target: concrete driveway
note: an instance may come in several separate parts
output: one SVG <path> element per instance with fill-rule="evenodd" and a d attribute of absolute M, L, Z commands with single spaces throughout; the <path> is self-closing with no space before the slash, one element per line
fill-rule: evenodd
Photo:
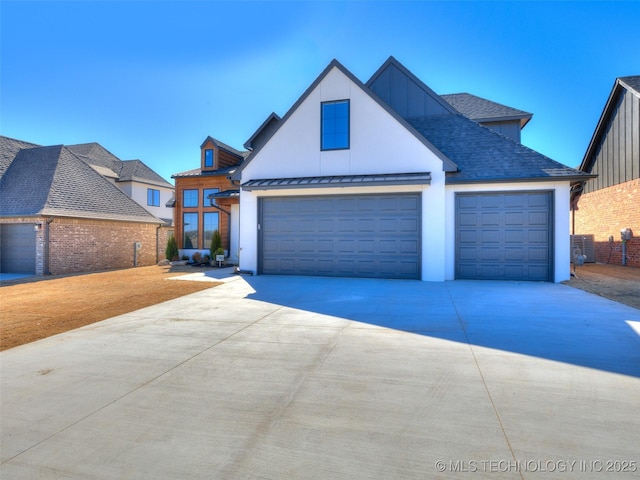
<path fill-rule="evenodd" d="M 459 281 L 442 283 L 295 277 L 228 277 L 223 285 L 1 353 L 1 479 L 23 479 L 393 479 L 464 478 L 604 478 L 640 478 L 640 311 L 562 284 Z"/>

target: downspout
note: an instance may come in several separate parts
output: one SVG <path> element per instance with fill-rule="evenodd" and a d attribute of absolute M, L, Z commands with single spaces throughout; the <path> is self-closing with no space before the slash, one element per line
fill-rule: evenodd
<path fill-rule="evenodd" d="M 231 212 L 225 210 L 216 204 L 214 204 L 214 199 L 210 197 L 210 206 L 214 208 L 215 208 L 228 216 L 228 220 L 227 237 L 228 245 L 229 257 L 231 254 L 231 240 L 230 242 L 231 236 Z"/>
<path fill-rule="evenodd" d="M 156 228 L 156 262 L 155 260 L 156 265 L 160 262 L 159 249 L 160 244 L 159 241 L 159 232 L 162 225 L 160 224 L 158 224 Z"/>

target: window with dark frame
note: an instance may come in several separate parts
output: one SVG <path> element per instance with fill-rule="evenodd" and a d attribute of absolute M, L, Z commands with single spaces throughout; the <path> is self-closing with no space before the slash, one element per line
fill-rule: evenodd
<path fill-rule="evenodd" d="M 214 230 L 219 230 L 219 212 L 205 212 L 203 215 L 203 248 L 208 249 L 211 247 L 211 242 Z"/>
<path fill-rule="evenodd" d="M 198 248 L 198 213 L 183 213 L 183 244 L 182 248 L 189 249 L 193 249 Z"/>
<path fill-rule="evenodd" d="M 156 206 L 156 207 L 160 206 L 160 191 L 156 189 L 147 188 L 147 205 L 150 206 Z"/>
<path fill-rule="evenodd" d="M 349 100 L 338 100 L 340 101 L 323 102 L 321 105 L 321 150 L 328 150 L 349 149 L 350 145 L 350 105 Z"/>
<path fill-rule="evenodd" d="M 207 169 L 207 167 L 212 167 L 214 166 L 213 153 L 213 149 L 205 149 L 204 154 L 204 165 Z"/>
<path fill-rule="evenodd" d="M 203 206 L 207 207 L 211 205 L 209 197 L 209 195 L 214 194 L 219 192 L 219 188 L 213 188 L 211 189 L 204 189 L 203 192 Z M 214 205 L 218 204 L 217 203 L 215 197 L 214 199 L 210 199 L 212 200 Z"/>
<path fill-rule="evenodd" d="M 192 207 L 198 207 L 198 189 L 188 190 L 183 190 L 183 207 L 187 208 Z"/>

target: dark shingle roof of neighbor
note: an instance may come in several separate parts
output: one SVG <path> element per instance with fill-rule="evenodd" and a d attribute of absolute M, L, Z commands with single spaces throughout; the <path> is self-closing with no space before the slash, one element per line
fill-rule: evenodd
<path fill-rule="evenodd" d="M 63 216 L 150 223 L 162 223 L 77 156 L 63 145 L 22 149 L 18 152 L 0 180 L 0 215 L 7 217 L 41 215 Z"/>
<path fill-rule="evenodd" d="M 618 79 L 629 87 L 633 89 L 638 93 L 640 94 L 640 75 L 636 76 L 633 76 L 621 77 Z"/>
<path fill-rule="evenodd" d="M 459 166 L 459 172 L 447 173 L 447 183 L 498 182 L 536 180 L 547 180 L 558 177 L 567 180 L 590 178 L 584 173 L 555 161 L 519 143 L 473 121 L 461 115 L 442 115 L 407 119 L 410 124 L 449 158 Z"/>
<path fill-rule="evenodd" d="M 0 136 L 0 177 L 2 177 L 16 155 L 21 149 L 38 147 L 39 145 L 3 136 Z"/>
<path fill-rule="evenodd" d="M 138 181 L 151 184 L 173 188 L 173 186 L 166 181 L 159 175 L 140 160 L 136 159 L 134 160 L 130 160 L 122 161 L 122 168 L 121 168 L 119 181 Z"/>
<path fill-rule="evenodd" d="M 457 94 L 449 94 L 440 96 L 459 112 L 465 116 L 477 122 L 484 122 L 497 121 L 511 119 L 520 119 L 522 128 L 532 117 L 533 114 L 501 104 L 467 93 L 459 93 Z"/>
<path fill-rule="evenodd" d="M 93 167 L 97 171 L 104 176 L 114 178 L 118 181 L 139 181 L 165 187 L 172 188 L 174 187 L 140 160 L 132 160 L 122 161 L 99 144 L 94 142 L 83 144 L 65 146 L 79 158 Z"/>

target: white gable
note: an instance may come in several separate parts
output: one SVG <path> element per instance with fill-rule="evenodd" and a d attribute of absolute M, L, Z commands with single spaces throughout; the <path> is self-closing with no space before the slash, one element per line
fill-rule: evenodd
<path fill-rule="evenodd" d="M 344 175 L 422 172 L 432 172 L 432 182 L 443 182 L 442 161 L 432 152 L 401 123 L 357 84 L 338 68 L 334 66 L 288 116 L 285 122 L 255 156 L 242 172 L 242 183 L 252 179 Z M 320 145 L 321 102 L 340 100 L 350 99 L 350 148 L 345 150 L 322 151 Z"/>

